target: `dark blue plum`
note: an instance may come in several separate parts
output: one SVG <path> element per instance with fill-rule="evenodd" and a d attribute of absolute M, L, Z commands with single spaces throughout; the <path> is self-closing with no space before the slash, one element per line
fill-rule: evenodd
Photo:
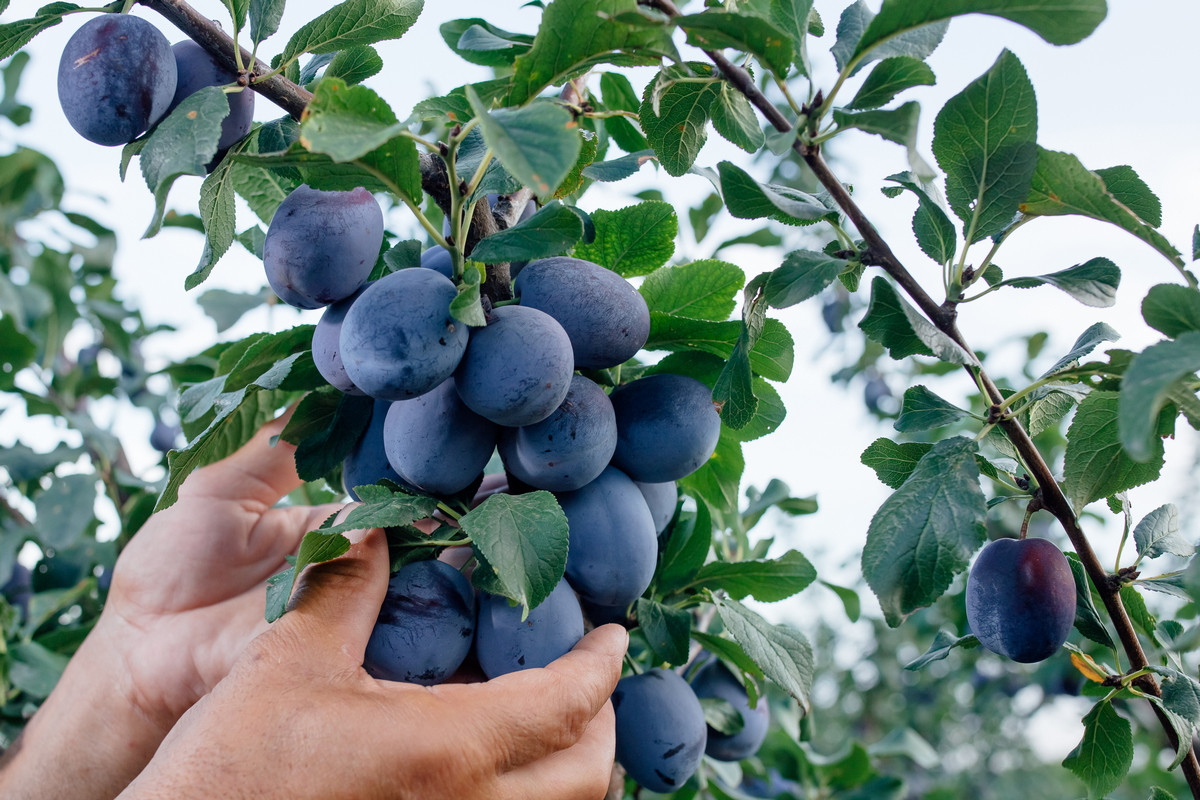
<path fill-rule="evenodd" d="M 570 531 L 566 575 L 573 588 L 589 602 L 609 606 L 628 605 L 642 595 L 652 580 L 657 558 L 657 539 L 652 518 L 642 494 L 628 477 L 616 468 L 608 467 L 592 482 L 576 491 L 557 494 L 557 498 L 567 517 Z"/>
<path fill-rule="evenodd" d="M 617 438 L 615 415 L 608 397 L 600 387 L 586 378 L 576 375 L 572 379 L 566 398 L 556 411 L 543 421 L 525 427 L 504 429 L 499 444 L 500 455 L 508 471 L 530 486 L 551 491 L 571 491 L 581 488 L 599 476 L 612 458 Z"/>
<path fill-rule="evenodd" d="M 420 258 L 420 267 L 431 269 L 440 273 L 449 279 L 453 279 L 453 264 L 450 252 L 444 247 L 436 246 L 423 252 Z"/>
<path fill-rule="evenodd" d="M 168 40 L 152 23 L 133 15 L 109 13 L 97 16 L 84 23 L 68 41 L 61 57 L 57 79 L 59 100 L 69 124 L 85 139 L 106 146 L 125 145 L 147 130 L 165 115 L 176 90 L 177 80 L 176 62 Z"/>
<path fill-rule="evenodd" d="M 383 434 L 388 461 L 397 472 L 411 484 L 428 493 L 444 495 L 454 494 L 468 487 L 483 471 L 495 448 L 498 432 L 496 425 L 473 412 L 463 404 L 455 389 L 453 379 L 448 379 L 433 390 L 413 399 L 393 402 L 388 412 Z"/>
<path fill-rule="evenodd" d="M 182 433 L 181 427 L 176 424 L 171 424 L 158 417 L 151 433 L 149 441 L 152 447 L 159 452 L 166 453 L 175 448 Z"/>
<path fill-rule="evenodd" d="M 371 283 L 367 283 L 348 298 L 329 304 L 315 327 L 312 342 L 312 356 L 317 369 L 330 385 L 347 394 L 356 395 L 364 395 L 363 391 L 354 385 L 347 374 L 340 353 L 340 339 L 343 321 L 352 304 Z"/>
<path fill-rule="evenodd" d="M 661 534 L 670 522 L 674 515 L 678 500 L 678 490 L 675 482 L 650 483 L 634 481 L 645 499 L 653 517 L 655 525 L 656 533 Z"/>
<path fill-rule="evenodd" d="M 636 481 L 653 483 L 675 481 L 695 471 L 713 455 L 720 435 L 720 416 L 713 404 L 711 390 L 701 382 L 686 376 L 661 373 L 643 377 L 615 390 L 611 397 L 617 420 L 618 440 L 613 462 Z"/>
<path fill-rule="evenodd" d="M 521 619 L 522 607 L 510 605 L 509 600 L 501 595 L 482 594 L 479 600 L 479 612 L 475 646 L 477 660 L 489 679 L 520 670 L 543 667 L 570 651 L 584 634 L 584 623 L 579 601 L 564 579 L 552 591 L 545 600 L 529 612 L 525 620 Z"/>
<path fill-rule="evenodd" d="M 784 777 L 777 768 L 771 767 L 768 771 L 766 777 L 745 777 L 740 787 L 742 793 L 755 798 L 776 798 L 786 794 L 798 798 L 806 796 L 806 792 L 800 784 Z"/>
<path fill-rule="evenodd" d="M 33 577 L 31 571 L 21 563 L 14 563 L 10 577 L 4 585 L 0 587 L 0 593 L 10 605 L 21 610 L 22 618 L 28 618 L 29 606 L 33 593 Z"/>
<path fill-rule="evenodd" d="M 1069 563 L 1061 551 L 1050 541 L 1043 539 L 1000 539 L 985 545 L 969 572 L 966 590 L 966 610 L 969 627 L 985 648 L 1019 662 L 1030 663 L 1041 661 L 1053 655 L 1066 641 L 1074 622 L 1076 607 L 1076 589 Z"/>
<path fill-rule="evenodd" d="M 386 596 L 366 648 L 363 667 L 374 677 L 385 680 L 431 685 L 443 682 L 454 674 L 470 651 L 475 629 L 476 605 L 474 592 L 468 580 L 454 567 L 436 560 L 408 563 L 390 579 Z"/>
<path fill-rule="evenodd" d="M 350 380 L 368 395 L 381 399 L 402 400 L 416 397 L 437 387 L 455 371 L 467 347 L 468 327 L 451 317 L 449 305 L 458 292 L 452 282 L 435 271 L 423 269 L 404 269 L 390 274 L 375 282 L 353 303 L 343 322 L 340 344 L 342 360 Z"/>
<path fill-rule="evenodd" d="M 219 64 L 209 52 L 191 39 L 186 39 L 172 46 L 177 68 L 178 82 L 167 113 L 175 109 L 182 101 L 202 88 L 228 85 L 237 81 L 238 75 Z M 217 156 L 209 167 L 210 171 L 226 150 L 249 133 L 253 122 L 254 100 L 255 92 L 247 88 L 239 92 L 225 94 L 231 111 L 223 122 L 217 148 Z"/>
<path fill-rule="evenodd" d="M 611 606 L 592 603 L 582 599 L 579 604 L 587 619 L 595 626 L 612 623 L 621 625 L 625 627 L 632 627 L 632 623 L 628 615 L 629 607 L 625 605 L 619 605 Z"/>
<path fill-rule="evenodd" d="M 382 211 L 371 193 L 362 187 L 349 191 L 320 191 L 303 184 L 290 193 L 278 207 L 270 223 L 264 244 L 263 263 L 270 286 L 284 302 L 301 309 L 315 309 L 349 297 L 366 282 L 378 258 L 383 239 L 384 221 Z"/>
<path fill-rule="evenodd" d="M 769 722 L 769 711 L 765 698 L 760 698 L 756 707 L 751 710 L 747 692 L 723 663 L 714 659 L 700 669 L 692 679 L 692 688 L 699 699 L 713 698 L 727 701 L 742 716 L 743 728 L 735 734 L 724 734 L 710 727 L 707 733 L 706 755 L 721 761 L 737 761 L 754 756 L 765 739 Z"/>
<path fill-rule="evenodd" d="M 487 327 L 472 329 L 465 355 L 455 374 L 457 388 L 464 402 L 474 411 L 500 425 L 515 427 L 531 425 L 547 418 L 560 406 L 569 391 L 574 370 L 570 341 L 560 325 L 547 314 L 521 306 L 504 306 L 494 309 Z"/>
<path fill-rule="evenodd" d="M 616 720 L 616 758 L 637 783 L 654 792 L 667 793 L 679 789 L 697 770 L 705 751 L 707 727 L 699 700 L 687 682 L 676 673 L 656 667 L 640 675 L 631 675 L 620 680 L 612 696 Z"/>
<path fill-rule="evenodd" d="M 580 368 L 606 368 L 621 364 L 634 356 L 646 343 L 650 328 L 649 311 L 644 299 L 626 280 L 614 272 L 588 261 L 567 257 L 555 257 L 532 262 L 522 269 L 514 285 L 514 290 L 522 305 L 541 310 L 555 318 L 562 326 L 571 340 L 576 366 Z"/>
<path fill-rule="evenodd" d="M 400 486 L 408 486 L 407 482 L 396 473 L 389 463 L 385 451 L 383 430 L 390 402 L 377 400 L 373 405 L 371 420 L 367 428 L 349 455 L 344 459 L 342 469 L 343 485 L 347 493 L 356 501 L 361 500 L 354 490 L 357 486 L 372 485 L 384 478 Z"/>

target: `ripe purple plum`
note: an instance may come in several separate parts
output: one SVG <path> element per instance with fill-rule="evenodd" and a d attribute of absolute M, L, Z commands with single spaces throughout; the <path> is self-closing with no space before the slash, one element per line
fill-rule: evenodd
<path fill-rule="evenodd" d="M 368 283 L 343 300 L 328 305 L 314 329 L 312 344 L 312 356 L 318 371 L 330 385 L 347 394 L 358 395 L 365 394 L 350 379 L 346 372 L 340 353 L 340 338 L 343 321 L 352 304 L 371 283 Z"/>
<path fill-rule="evenodd" d="M 611 397 L 617 420 L 618 440 L 613 462 L 636 481 L 652 483 L 675 481 L 695 471 L 711 457 L 719 439 L 721 422 L 708 387 L 691 377 L 665 373 L 659 373 L 640 378 L 615 390 Z"/>
<path fill-rule="evenodd" d="M 672 671 L 656 668 L 641 674 L 621 678 L 612 696 L 616 720 L 616 758 L 637 783 L 652 791 L 664 793 L 679 790 L 697 769 L 704 754 L 708 730 L 701 704 L 688 682 Z"/>
<path fill-rule="evenodd" d="M 696 673 L 691 682 L 693 690 L 699 699 L 714 698 L 727 701 L 742 718 L 743 728 L 735 734 L 724 734 L 710 727 L 707 736 L 706 754 L 720 761 L 738 761 L 751 757 L 756 753 L 766 737 L 769 721 L 769 712 L 765 698 L 760 697 L 757 706 L 751 710 L 747 692 L 737 679 L 721 661 L 713 659 Z"/>
<path fill-rule="evenodd" d="M 185 99 L 202 88 L 213 86 L 223 86 L 236 82 L 238 77 L 236 73 L 223 67 L 209 52 L 193 40 L 187 39 L 172 46 L 177 67 L 178 79 L 174 96 L 168 109 L 168 114 Z M 255 92 L 247 88 L 239 92 L 226 93 L 226 97 L 230 108 L 230 113 L 223 121 L 217 147 L 217 154 L 209 167 L 209 172 L 232 145 L 248 134 L 253 122 L 254 100 Z"/>
<path fill-rule="evenodd" d="M 543 667 L 570 651 L 584 634 L 584 623 L 579 601 L 565 580 L 561 580 L 546 598 L 522 619 L 522 606 L 513 606 L 505 596 L 486 594 L 480 596 L 475 648 L 480 666 L 489 679 L 515 671 Z"/>

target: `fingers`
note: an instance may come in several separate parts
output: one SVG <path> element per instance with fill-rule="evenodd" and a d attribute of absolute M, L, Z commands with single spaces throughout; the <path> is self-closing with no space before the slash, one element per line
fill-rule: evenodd
<path fill-rule="evenodd" d="M 249 441 L 233 454 L 220 461 L 197 470 L 186 479 L 180 489 L 180 497 L 195 496 L 213 499 L 249 502 L 261 506 L 264 510 L 302 484 L 296 472 L 294 460 L 295 447 L 279 439 L 273 447 L 270 440 L 281 434 L 295 408 L 289 408 L 284 414 L 263 426 Z"/>
<path fill-rule="evenodd" d="M 323 653 L 342 666 L 358 666 L 362 664 L 366 645 L 387 592 L 389 564 L 386 538 L 380 528 L 364 532 L 356 531 L 346 535 L 353 543 L 345 554 L 330 561 L 311 565 L 300 574 L 287 613 L 276 625 L 283 632 L 295 632 L 314 652 Z"/>
<path fill-rule="evenodd" d="M 494 743 L 502 769 L 511 769 L 572 746 L 582 738 L 596 716 L 607 703 L 620 677 L 622 660 L 628 643 L 628 633 L 618 625 L 604 625 L 585 636 L 572 651 L 544 668 L 521 671 L 502 676 L 487 683 L 487 707 L 480 716 L 479 736 Z"/>
<path fill-rule="evenodd" d="M 571 747 L 516 769 L 500 777 L 499 782 L 503 788 L 501 797 L 524 798 L 536 797 L 547 799 L 568 798 L 572 800 L 599 800 L 605 796 L 612 778 L 612 772 L 615 755 L 615 718 L 611 703 L 606 703 L 588 725 L 581 739 Z"/>

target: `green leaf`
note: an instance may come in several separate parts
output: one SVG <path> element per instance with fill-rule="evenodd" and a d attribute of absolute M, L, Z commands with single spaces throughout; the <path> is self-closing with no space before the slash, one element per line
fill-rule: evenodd
<path fill-rule="evenodd" d="M 1191 331 L 1200 331 L 1200 292 L 1192 288 L 1171 284 L 1160 284 L 1151 288 L 1142 303 L 1141 309 L 1143 317 L 1148 325 L 1172 338 L 1176 338 L 1182 334 Z"/>
<path fill-rule="evenodd" d="M 675 22 L 687 35 L 689 44 L 708 50 L 731 48 L 753 55 L 761 64 L 782 78 L 789 73 L 794 54 L 792 40 L 767 19 L 754 15 L 713 10 L 696 14 L 684 15 L 676 18 Z"/>
<path fill-rule="evenodd" d="M 1192 239 L 1193 247 L 1192 259 L 1195 261 L 1200 260 L 1200 225 L 1197 225 L 1194 230 Z"/>
<path fill-rule="evenodd" d="M 49 696 L 66 667 L 68 660 L 67 656 L 51 651 L 35 641 L 22 641 L 15 644 L 8 655 L 7 678 L 12 685 L 34 698 L 41 699 Z"/>
<path fill-rule="evenodd" d="M 1094 170 L 1104 182 L 1107 190 L 1119 202 L 1135 213 L 1142 220 L 1155 228 L 1162 225 L 1162 209 L 1160 200 L 1130 166 L 1123 165 L 1114 167 Z"/>
<path fill-rule="evenodd" d="M 605 161 L 591 163 L 582 170 L 583 177 L 596 181 L 607 182 L 619 181 L 637 174 L 646 162 L 656 160 L 652 149 L 645 149 L 618 158 Z"/>
<path fill-rule="evenodd" d="M 502 593 L 523 606 L 522 618 L 545 599 L 561 579 L 565 569 L 568 539 L 567 519 L 552 494 L 543 490 L 521 495 L 494 494 L 460 520 L 463 531 L 471 537 L 474 550 L 485 558 Z"/>
<path fill-rule="evenodd" d="M 354 161 L 381 147 L 399 135 L 405 128 L 382 98 L 372 90 L 364 86 L 349 86 L 340 78 L 325 78 L 318 85 L 313 99 L 306 108 L 304 121 L 301 126 L 301 142 L 309 151 L 328 155 L 336 162 Z"/>
<path fill-rule="evenodd" d="M 952 650 L 957 648 L 972 649 L 980 645 L 975 634 L 969 634 L 959 637 L 944 630 L 939 630 L 928 650 L 923 655 L 904 665 L 904 670 L 919 671 L 933 663 L 947 658 Z"/>
<path fill-rule="evenodd" d="M 356 46 L 373 44 L 382 41 L 400 38 L 412 27 L 423 8 L 423 0 L 346 0 L 307 23 L 294 34 L 285 47 L 281 55 L 282 62 L 291 61 L 302 53 L 330 53 Z"/>
<path fill-rule="evenodd" d="M 1105 341 L 1114 342 L 1120 340 L 1120 334 L 1105 323 L 1095 323 L 1083 332 L 1078 338 L 1068 353 L 1061 358 L 1040 377 L 1047 377 L 1061 370 L 1075 366 L 1081 358 L 1092 352 L 1098 346 Z"/>
<path fill-rule="evenodd" d="M 938 329 L 900 296 L 885 278 L 878 276 L 873 279 L 871 297 L 866 315 L 858 325 L 869 337 L 887 348 L 892 358 L 898 360 L 914 355 L 932 355 L 946 362 L 963 365 L 977 363 L 975 357 Z"/>
<path fill-rule="evenodd" d="M 894 427 L 899 432 L 925 431 L 949 425 L 969 415 L 969 412 L 946 401 L 924 386 L 918 385 L 909 388 L 904 394 L 900 416 L 895 420 Z"/>
<path fill-rule="evenodd" d="M 1142 463 L 1135 462 L 1122 447 L 1118 434 L 1118 392 L 1093 390 L 1080 404 L 1067 433 L 1063 488 L 1078 512 L 1090 503 L 1156 479 L 1163 464 L 1163 447 L 1161 441 L 1145 442 L 1146 457 Z M 1139 416 L 1145 412 L 1146 405 L 1141 405 L 1135 410 Z"/>
<path fill-rule="evenodd" d="M 691 615 L 686 611 L 670 607 L 647 598 L 638 598 L 636 605 L 636 616 L 638 624 L 652 649 L 659 659 L 674 667 L 688 661 L 691 626 Z"/>
<path fill-rule="evenodd" d="M 764 289 L 764 295 L 768 304 L 775 308 L 787 308 L 817 295 L 833 282 L 849 265 L 848 260 L 832 257 L 818 251 L 798 250 L 787 254 L 781 267 L 768 274 Z"/>
<path fill-rule="evenodd" d="M 472 86 L 466 86 L 466 95 L 480 123 L 485 141 L 505 168 L 517 179 L 543 197 L 547 196 L 560 184 L 576 163 L 582 144 L 574 129 L 576 123 L 568 110 L 550 102 L 535 102 L 524 108 L 499 110 L 488 112 Z"/>
<path fill-rule="evenodd" d="M 714 590 L 723 590 L 735 599 L 740 600 L 750 595 L 760 602 L 773 602 L 785 599 L 799 593 L 816 579 L 816 570 L 804 555 L 794 550 L 790 550 L 778 558 L 769 560 L 749 560 L 737 562 L 714 561 L 702 566 L 692 582 L 692 586 Z"/>
<path fill-rule="evenodd" d="M 948 27 L 948 21 L 927 20 L 930 24 L 924 24 L 893 32 L 868 46 L 862 46 L 876 17 L 863 0 L 857 0 L 854 4 L 846 8 L 841 17 L 837 29 L 837 40 L 831 52 L 840 71 L 845 70 L 851 61 L 869 52 L 870 58 L 861 59 L 851 72 L 851 75 L 871 60 L 900 56 L 907 56 L 923 61 L 940 45 Z"/>
<path fill-rule="evenodd" d="M 481 292 L 480 288 L 486 272 L 478 266 L 478 262 L 473 261 L 464 269 L 463 282 L 457 287 L 458 292 L 450 304 L 449 309 L 452 316 L 466 325 L 474 327 L 484 327 L 488 323 L 482 307 Z"/>
<path fill-rule="evenodd" d="M 786 186 L 759 183 L 739 167 L 728 161 L 722 161 L 718 166 L 723 197 L 730 214 L 741 219 L 755 219 L 767 217 L 790 224 L 807 224 L 836 215 L 834 211 L 814 196 Z"/>
<path fill-rule="evenodd" d="M 696 504 L 695 512 L 684 512 L 677 523 L 670 531 L 664 547 L 655 587 L 665 596 L 687 584 L 696 572 L 706 561 L 710 550 L 712 537 L 712 524 L 711 515 L 707 505 L 702 502 Z"/>
<path fill-rule="evenodd" d="M 935 120 L 933 151 L 939 165 L 946 174 L 947 199 L 952 209 L 963 222 L 968 245 L 1003 231 L 1012 223 L 1026 194 L 1038 163 L 1037 145 L 1037 106 L 1033 87 L 1020 61 L 1006 49 L 986 73 L 945 104 Z"/>
<path fill-rule="evenodd" d="M 235 238 L 236 226 L 234 172 L 235 162 L 224 158 L 213 172 L 202 183 L 200 191 L 199 208 L 204 227 L 206 240 L 202 258 L 196 270 L 185 279 L 185 289 L 191 290 L 207 279 L 216 263 L 228 250 Z M 238 151 L 243 146 L 237 144 Z"/>
<path fill-rule="evenodd" d="M 895 109 L 848 112 L 835 109 L 833 113 L 834 120 L 841 128 L 853 128 L 882 137 L 887 140 L 903 145 L 911 151 L 915 151 L 920 109 L 920 105 L 914 101 L 909 101 Z"/>
<path fill-rule="evenodd" d="M 1085 731 L 1081 741 L 1062 763 L 1087 785 L 1089 798 L 1102 798 L 1120 785 L 1129 771 L 1134 756 L 1131 725 L 1115 711 L 1108 700 L 1103 700 L 1090 710 L 1083 720 Z"/>
<path fill-rule="evenodd" d="M 741 644 L 731 639 L 695 630 L 692 634 L 693 639 L 707 651 L 732 664 L 742 671 L 758 679 L 762 679 L 766 676 L 759 665 L 747 655 Z"/>
<path fill-rule="evenodd" d="M 417 103 L 413 111 L 413 116 L 424 120 L 437 120 L 444 119 L 460 124 L 467 122 L 475 116 L 466 95 L 466 86 L 458 86 L 445 96 L 428 98 Z M 471 85 L 484 103 L 489 107 L 497 101 L 503 99 L 511 85 L 509 79 L 503 78 L 473 83 Z"/>
<path fill-rule="evenodd" d="M 1076 588 L 1076 612 L 1073 625 L 1081 634 L 1105 647 L 1114 648 L 1115 644 L 1099 615 L 1093 599 L 1091 583 L 1079 558 L 1075 553 L 1066 553 Z"/>
<path fill-rule="evenodd" d="M 622 74 L 613 72 L 604 72 L 600 78 L 600 85 L 604 107 L 608 109 L 636 112 L 640 109 L 641 101 L 627 77 Z M 618 115 L 604 120 L 605 129 L 616 144 L 627 153 L 640 153 L 649 149 L 649 144 L 639 128 L 629 119 Z"/>
<path fill-rule="evenodd" d="M 723 427 L 713 456 L 696 471 L 679 481 L 680 487 L 703 500 L 719 511 L 731 513 L 737 509 L 740 482 L 745 466 L 740 439 L 736 432 Z"/>
<path fill-rule="evenodd" d="M 744 727 L 744 721 L 740 712 L 736 710 L 728 700 L 712 697 L 700 698 L 706 724 L 712 729 L 726 735 L 732 735 L 741 731 Z"/>
<path fill-rule="evenodd" d="M 668 73 L 660 73 L 659 79 L 648 84 L 645 89 L 639 115 L 641 126 L 649 143 L 667 173 L 676 177 L 684 175 L 693 165 L 707 138 L 707 126 L 711 109 L 717 101 L 720 89 L 719 82 L 691 79 L 671 81 L 661 93 L 656 94 L 656 89 Z M 689 65 L 702 74 L 712 71 L 701 65 Z"/>
<path fill-rule="evenodd" d="M 286 0 L 249 0 L 248 13 L 252 40 L 256 45 L 275 34 L 278 30 L 285 7 Z"/>
<path fill-rule="evenodd" d="M 303 537 L 293 565 L 268 579 L 265 618 L 267 622 L 275 622 L 286 612 L 297 575 L 308 565 L 330 561 L 345 554 L 350 546 L 350 541 L 343 534 L 333 534 L 326 531 L 310 531 Z"/>
<path fill-rule="evenodd" d="M 906 0 L 884 0 L 880 12 L 871 22 L 858 42 L 854 52 L 856 58 L 909 31 L 959 15 L 974 13 L 982 13 L 1001 17 L 1025 26 L 1052 44 L 1073 44 L 1087 37 L 1103 20 L 1107 11 L 1105 0 L 1065 0 L 1053 3 L 1031 3 L 1026 0 L 932 0 L 916 3 Z"/>
<path fill-rule="evenodd" d="M 517 57 L 529 51 L 534 37 L 524 34 L 513 33 L 495 26 L 480 18 L 449 20 L 440 26 L 439 31 L 447 46 L 462 58 L 470 63 L 490 67 L 502 67 L 511 66 Z"/>
<path fill-rule="evenodd" d="M 347 48 L 341 50 L 333 57 L 324 74 L 324 78 L 339 78 L 349 85 L 355 85 L 381 72 L 383 67 L 383 61 L 375 49 L 366 45 Z"/>
<path fill-rule="evenodd" d="M 1031 436 L 1037 436 L 1059 422 L 1074 407 L 1077 400 L 1074 395 L 1061 391 L 1050 391 L 1044 396 L 1035 401 L 1028 411 L 1028 428 Z"/>
<path fill-rule="evenodd" d="M 937 442 L 921 459 L 908 479 L 877 511 L 870 524 L 862 557 L 863 574 L 878 598 L 889 626 L 896 627 L 911 613 L 932 603 L 945 592 L 954 576 L 965 569 L 971 556 L 985 540 L 984 524 L 986 517 L 985 500 L 979 485 L 979 468 L 975 459 L 977 443 L 961 436 Z"/>
<path fill-rule="evenodd" d="M 785 418 L 786 412 L 779 394 L 769 382 L 761 377 L 754 377 L 752 383 L 753 395 L 758 402 L 754 417 L 745 427 L 734 430 L 727 425 L 722 429 L 735 440 L 744 442 L 760 438 L 776 430 Z M 689 375 L 711 387 L 715 387 L 720 375 L 728 367 L 725 359 L 704 352 L 690 351 L 679 351 L 669 355 L 647 370 L 647 374 L 660 373 Z"/>
<path fill-rule="evenodd" d="M 140 166 L 147 185 L 155 195 L 156 207 L 155 214 L 144 237 L 154 236 L 161 227 L 167 196 L 175 180 L 182 175 L 204 175 L 217 150 L 223 120 L 229 115 L 230 109 L 226 96 L 218 87 L 205 87 L 187 98 L 152 131 L 141 152 Z"/>
<path fill-rule="evenodd" d="M 660 312 L 651 312 L 651 331 L 645 349 L 670 351 L 691 350 L 710 353 L 727 359 L 732 353 L 741 333 L 742 324 L 736 321 L 718 322 L 695 320 L 667 315 Z M 794 360 L 793 343 L 790 333 L 777 319 L 766 319 L 762 333 L 750 354 L 750 359 L 754 372 L 770 380 L 785 381 L 791 372 Z"/>
<path fill-rule="evenodd" d="M 932 69 L 920 59 L 907 56 L 896 56 L 882 61 L 873 69 L 852 100 L 846 107 L 850 109 L 865 110 L 879 108 L 887 104 L 898 94 L 913 87 L 935 85 L 936 79 Z"/>
<path fill-rule="evenodd" d="M 232 327 L 248 312 L 264 304 L 267 298 L 264 292 L 251 294 L 230 291 L 222 289 L 214 289 L 205 292 L 197 298 L 197 302 L 208 316 L 215 321 L 218 334 Z"/>
<path fill-rule="evenodd" d="M 566 251 L 583 237 L 583 225 L 578 215 L 557 201 L 552 201 L 538 210 L 534 215 L 510 228 L 487 237 L 479 242 L 470 254 L 470 259 L 489 264 L 510 261 L 525 261 L 558 255 Z"/>
<path fill-rule="evenodd" d="M 348 457 L 370 422 L 373 403 L 371 398 L 343 394 L 330 386 L 305 395 L 279 438 L 297 446 L 295 457 L 297 474 L 303 481 L 315 481 L 328 474 Z"/>
<path fill-rule="evenodd" d="M 1178 507 L 1169 503 L 1154 510 L 1140 521 L 1133 531 L 1139 557 L 1150 558 L 1169 553 L 1184 557 L 1193 555 L 1195 548 L 1181 533 Z"/>
<path fill-rule="evenodd" d="M 935 190 L 912 172 L 904 172 L 889 176 L 886 180 L 893 181 L 917 195 L 919 204 L 913 218 L 913 229 L 920 247 L 924 253 L 939 264 L 945 264 L 954 258 L 957 246 L 955 229 L 938 198 L 934 195 Z"/>
<path fill-rule="evenodd" d="M 736 305 L 736 295 L 743 287 L 745 276 L 741 269 L 730 263 L 717 260 L 702 260 L 685 265 L 658 268 L 648 276 L 639 289 L 650 311 L 701 320 L 722 321 L 728 320 Z"/>
<path fill-rule="evenodd" d="M 814 666 L 812 647 L 801 632 L 783 625 L 773 625 L 735 600 L 716 596 L 713 600 L 727 631 L 744 650 L 746 655 L 760 667 L 763 674 L 787 692 L 805 709 L 809 709 L 809 694 L 812 685 Z"/>
<path fill-rule="evenodd" d="M 1021 212 L 1030 215 L 1079 215 L 1114 224 L 1145 242 L 1179 268 L 1184 266 L 1179 252 L 1157 231 L 1147 224 L 1109 192 L 1103 180 L 1097 173 L 1088 171 L 1074 155 L 1039 148 L 1036 168 L 1028 197 L 1020 207 Z"/>
<path fill-rule="evenodd" d="M 1097 257 L 1079 265 L 1054 273 L 1038 276 L 1007 279 L 1000 284 L 1020 288 L 1030 288 L 1041 285 L 1048 284 L 1060 289 L 1083 304 L 1094 307 L 1110 307 L 1114 304 L 1121 277 L 1120 269 L 1110 260 L 1102 257 Z"/>
<path fill-rule="evenodd" d="M 1168 791 L 1157 786 L 1152 787 L 1147 800 L 1176 800 L 1176 798 Z M 1186 737 L 1182 737 L 1186 741 Z"/>
<path fill-rule="evenodd" d="M 626 278 L 649 274 L 667 262 L 674 253 L 675 241 L 678 230 L 678 220 L 674 208 L 668 203 L 653 199 L 614 211 L 596 210 L 590 215 L 596 231 L 593 242 L 578 244 L 574 256 L 599 264 Z"/>
<path fill-rule="evenodd" d="M 507 105 L 522 105 L 549 86 L 559 84 L 607 60 L 627 66 L 657 64 L 660 58 L 655 53 L 670 53 L 673 49 L 669 42 L 669 34 L 665 28 L 643 27 L 622 24 L 613 18 L 628 12 L 637 12 L 637 0 L 557 0 L 546 7 L 532 49 L 516 59 L 512 88 Z"/>
<path fill-rule="evenodd" d="M 711 110 L 711 116 L 714 129 L 723 137 L 740 148 L 750 153 L 757 152 L 765 143 L 765 137 L 755 110 L 746 97 L 726 82 L 722 82 L 719 94 Z"/>
<path fill-rule="evenodd" d="M 1120 410 L 1117 418 L 1120 432 L 1120 442 L 1131 458 L 1139 462 L 1157 461 L 1160 467 L 1162 458 L 1162 443 L 1156 434 L 1158 414 L 1168 401 L 1168 392 L 1200 368 L 1200 332 L 1187 332 L 1172 341 L 1164 341 L 1147 348 L 1144 352 L 1136 356 L 1126 371 L 1120 389 Z M 1188 387 L 1184 387 L 1189 395 L 1195 392 Z"/>
<path fill-rule="evenodd" d="M 910 442 L 900 443 L 884 438 L 877 438 L 860 456 L 861 462 L 873 470 L 880 481 L 893 489 L 899 489 L 912 473 L 921 459 L 933 447 L 931 443 Z"/>
<path fill-rule="evenodd" d="M 55 2 L 40 8 L 34 17 L 0 25 L 0 60 L 5 59 L 14 54 L 41 32 L 60 23 L 64 14 L 79 8 L 78 4 L 66 2 Z"/>
<path fill-rule="evenodd" d="M 310 348 L 315 325 L 303 325 L 271 334 L 264 334 L 249 344 L 229 369 L 223 385 L 224 391 L 232 391 L 246 386 L 285 357 L 297 355 L 311 359 L 307 352 Z M 233 351 L 227 351 L 222 357 L 221 366 L 227 365 L 226 357 L 234 355 Z"/>
<path fill-rule="evenodd" d="M 95 518 L 95 505 L 97 496 L 96 476 L 92 474 L 76 474 L 53 478 L 48 488 L 37 496 L 35 503 L 36 516 L 35 523 L 41 543 L 56 550 L 63 550 L 75 544 L 84 534 Z"/>

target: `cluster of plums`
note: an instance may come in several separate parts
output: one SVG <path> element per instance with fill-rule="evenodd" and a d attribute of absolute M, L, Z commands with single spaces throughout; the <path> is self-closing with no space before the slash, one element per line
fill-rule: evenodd
<path fill-rule="evenodd" d="M 154 24 L 129 14 L 106 13 L 94 17 L 79 28 L 66 43 L 60 62 L 57 81 L 60 104 L 70 124 L 83 138 L 103 146 L 126 145 L 154 126 L 189 96 L 202 88 L 234 84 L 239 76 L 219 65 L 205 49 L 189 39 L 172 46 Z M 230 112 L 224 121 L 217 149 L 218 156 L 251 130 L 255 93 L 245 90 L 227 94 Z"/>

